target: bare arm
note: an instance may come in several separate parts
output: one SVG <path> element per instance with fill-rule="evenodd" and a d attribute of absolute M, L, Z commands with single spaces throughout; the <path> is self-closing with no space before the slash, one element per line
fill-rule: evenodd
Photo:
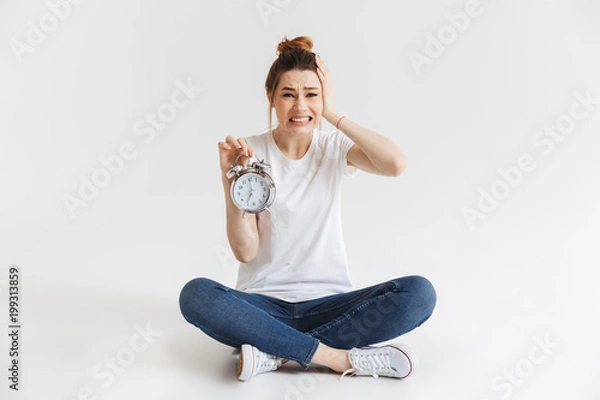
<path fill-rule="evenodd" d="M 241 262 L 249 262 L 255 258 L 258 250 L 259 240 L 256 215 L 247 213 L 242 219 L 243 211 L 236 207 L 230 196 L 230 188 L 231 180 L 226 177 L 227 172 L 237 156 L 243 154 L 238 161 L 242 164 L 255 155 L 252 148 L 241 138 L 236 139 L 227 135 L 226 141 L 218 143 L 222 181 L 224 191 L 226 208 L 226 224 L 228 240 L 231 248 L 236 259 Z"/>
<path fill-rule="evenodd" d="M 348 165 L 353 165 L 367 172 L 387 176 L 399 176 L 406 167 L 406 157 L 397 145 L 389 138 L 366 128 L 344 117 L 337 113 L 335 103 L 334 88 L 330 73 L 324 62 L 317 55 L 316 60 L 318 67 L 317 73 L 323 87 L 323 117 L 329 122 L 337 127 L 355 143 L 349 151 L 347 157 Z"/>
<path fill-rule="evenodd" d="M 380 134 L 363 127 L 354 122 L 344 118 L 339 125 L 339 129 L 355 143 L 348 152 L 347 159 L 349 165 L 353 165 L 367 172 L 385 176 L 397 176 L 401 174 L 406 167 L 406 157 L 395 143 L 390 139 Z"/>

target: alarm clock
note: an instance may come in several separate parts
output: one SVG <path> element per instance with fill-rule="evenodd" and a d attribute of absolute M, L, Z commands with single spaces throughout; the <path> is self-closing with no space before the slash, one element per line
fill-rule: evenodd
<path fill-rule="evenodd" d="M 274 181 L 267 172 L 271 166 L 255 156 L 257 160 L 250 165 L 244 165 L 238 164 L 238 160 L 241 155 L 238 155 L 230 169 L 226 175 L 228 179 L 234 178 L 231 183 L 230 188 L 230 195 L 233 202 L 238 208 L 244 211 L 242 217 L 247 213 L 257 214 L 265 210 L 269 211 L 268 208 L 274 201 L 276 192 Z"/>

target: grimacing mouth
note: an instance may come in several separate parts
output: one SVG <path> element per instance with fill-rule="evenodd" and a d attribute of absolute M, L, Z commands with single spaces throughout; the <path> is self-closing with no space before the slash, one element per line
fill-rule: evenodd
<path fill-rule="evenodd" d="M 298 116 L 296 117 L 291 117 L 290 116 L 289 121 L 294 122 L 309 122 L 313 120 L 313 117 L 309 116 Z"/>

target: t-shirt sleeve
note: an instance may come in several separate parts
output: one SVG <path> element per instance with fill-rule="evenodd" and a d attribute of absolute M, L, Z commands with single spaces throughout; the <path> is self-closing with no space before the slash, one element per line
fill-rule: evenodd
<path fill-rule="evenodd" d="M 343 168 L 343 176 L 348 177 L 354 177 L 358 173 L 359 169 L 353 166 L 347 165 L 347 154 L 350 149 L 354 144 L 354 142 L 339 130 L 336 130 L 334 134 L 339 141 L 340 145 L 340 162 L 342 163 L 341 168 Z"/>

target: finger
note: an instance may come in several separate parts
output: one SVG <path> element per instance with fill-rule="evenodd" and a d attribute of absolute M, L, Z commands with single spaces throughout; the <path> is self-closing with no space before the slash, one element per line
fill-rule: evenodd
<path fill-rule="evenodd" d="M 320 69 L 317 69 L 317 75 L 320 82 L 323 90 L 326 91 L 327 89 L 327 79 L 324 75 Z"/>
<path fill-rule="evenodd" d="M 228 144 L 237 148 L 242 148 L 242 146 L 239 142 L 239 141 L 235 139 L 235 138 L 231 136 L 227 136 L 226 140 Z"/>
<path fill-rule="evenodd" d="M 326 90 L 331 87 L 332 84 L 330 76 L 325 74 L 323 71 L 319 70 L 317 72 L 318 77 L 322 84 L 325 90 Z"/>
<path fill-rule="evenodd" d="M 324 71 L 327 71 L 327 67 L 322 59 L 318 56 L 316 58 L 318 68 Z"/>
<path fill-rule="evenodd" d="M 249 151 L 248 153 L 249 146 L 246 141 L 242 138 L 238 138 L 238 141 L 241 145 L 241 151 L 243 155 L 247 157 L 249 156 Z"/>
<path fill-rule="evenodd" d="M 325 80 L 325 77 L 323 73 L 320 68 L 317 68 L 317 74 L 319 78 L 322 82 Z"/>
<path fill-rule="evenodd" d="M 221 150 L 230 150 L 231 148 L 232 147 L 228 144 L 224 142 L 218 142 L 218 148 Z"/>

